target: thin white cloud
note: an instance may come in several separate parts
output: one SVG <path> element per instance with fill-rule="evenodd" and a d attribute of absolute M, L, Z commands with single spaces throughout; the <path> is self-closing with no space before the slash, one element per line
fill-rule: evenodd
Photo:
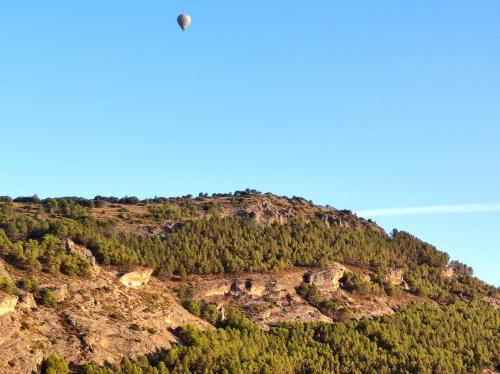
<path fill-rule="evenodd" d="M 435 214 L 447 214 L 468 213 L 491 212 L 500 212 L 500 203 L 492 203 L 488 204 L 473 204 L 451 205 L 422 206 L 418 207 L 390 208 L 357 211 L 358 216 L 367 217 L 373 217 L 377 216 L 380 217 L 397 216 L 412 215 Z"/>

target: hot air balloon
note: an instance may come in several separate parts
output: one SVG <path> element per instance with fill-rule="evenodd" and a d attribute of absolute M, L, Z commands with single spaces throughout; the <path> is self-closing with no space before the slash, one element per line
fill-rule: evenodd
<path fill-rule="evenodd" d="M 182 14 L 178 16 L 177 21 L 182 30 L 185 31 L 190 25 L 192 21 L 191 17 L 187 14 Z"/>

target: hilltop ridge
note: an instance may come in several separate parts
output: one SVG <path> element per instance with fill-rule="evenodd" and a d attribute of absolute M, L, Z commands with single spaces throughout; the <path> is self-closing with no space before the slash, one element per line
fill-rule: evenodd
<path fill-rule="evenodd" d="M 127 216 L 136 218 L 135 224 L 139 223 L 146 229 L 151 228 L 160 229 L 162 224 L 166 225 L 178 223 L 184 220 L 206 218 L 212 216 L 224 217 L 235 216 L 253 218 L 259 223 L 269 225 L 273 223 L 285 224 L 290 222 L 294 219 L 307 220 L 319 219 L 330 225 L 336 225 L 350 227 L 367 228 L 384 231 L 370 220 L 358 217 L 349 210 L 339 210 L 329 206 L 316 205 L 310 200 L 295 196 L 290 198 L 285 196 L 278 196 L 271 193 L 262 193 L 255 190 L 248 189 L 244 191 L 237 191 L 233 193 L 215 193 L 211 195 L 202 192 L 197 196 L 187 195 L 180 197 L 158 197 L 142 200 L 133 196 L 127 196 L 122 198 L 97 196 L 93 199 L 77 197 L 49 198 L 41 199 L 36 196 L 12 198 L 4 196 L 0 200 L 13 202 L 17 206 L 24 209 L 31 204 L 44 206 L 43 213 L 52 213 L 60 209 L 58 202 L 63 202 L 63 209 L 71 209 L 68 205 L 74 205 L 88 209 L 98 218 L 110 218 L 126 220 Z"/>

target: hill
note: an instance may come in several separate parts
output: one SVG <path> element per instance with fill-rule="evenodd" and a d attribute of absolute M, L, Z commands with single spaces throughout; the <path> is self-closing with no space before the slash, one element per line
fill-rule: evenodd
<path fill-rule="evenodd" d="M 388 234 L 373 222 L 356 216 L 353 212 L 315 205 L 300 197 L 287 198 L 248 190 L 234 193 L 140 200 L 134 197 L 58 198 L 40 200 L 36 197 L 0 198 L 0 328 L 5 332 L 0 338 L 4 360 L 0 362 L 0 371 L 10 373 L 56 370 L 92 373 L 247 372 L 307 373 L 312 372 L 435 372 L 454 373 L 493 369 L 500 365 L 500 291 L 474 277 L 471 268 L 408 233 L 395 230 Z"/>

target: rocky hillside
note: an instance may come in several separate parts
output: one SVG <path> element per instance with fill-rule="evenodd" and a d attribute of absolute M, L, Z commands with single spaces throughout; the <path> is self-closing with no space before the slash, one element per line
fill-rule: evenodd
<path fill-rule="evenodd" d="M 247 190 L 229 194 L 176 198 L 158 198 L 140 201 L 134 197 L 81 199 L 0 198 L 0 325 L 1 373 L 64 372 L 108 373 L 119 372 L 261 372 L 368 372 L 363 367 L 372 359 L 380 366 L 376 372 L 469 372 L 494 368 L 500 364 L 500 291 L 474 277 L 469 266 L 450 260 L 447 254 L 405 232 L 385 233 L 380 227 L 347 211 L 318 206 L 301 198 L 286 198 Z M 357 346 L 345 351 L 330 337 L 331 329 L 343 329 L 340 334 Z M 421 336 L 410 345 L 403 335 L 409 320 L 413 330 L 407 336 Z M 254 356 L 237 349 L 239 343 L 253 348 Z M 279 340 L 285 332 L 299 340 Z M 198 367 L 201 355 L 213 358 Z M 389 329 L 402 323 L 396 335 Z M 453 330 L 454 341 L 437 335 L 448 336 Z M 419 347 L 415 357 L 409 347 Z M 249 330 L 253 341 L 245 341 Z M 242 334 L 226 340 L 234 332 Z M 425 326 L 435 323 L 431 331 Z"/>

